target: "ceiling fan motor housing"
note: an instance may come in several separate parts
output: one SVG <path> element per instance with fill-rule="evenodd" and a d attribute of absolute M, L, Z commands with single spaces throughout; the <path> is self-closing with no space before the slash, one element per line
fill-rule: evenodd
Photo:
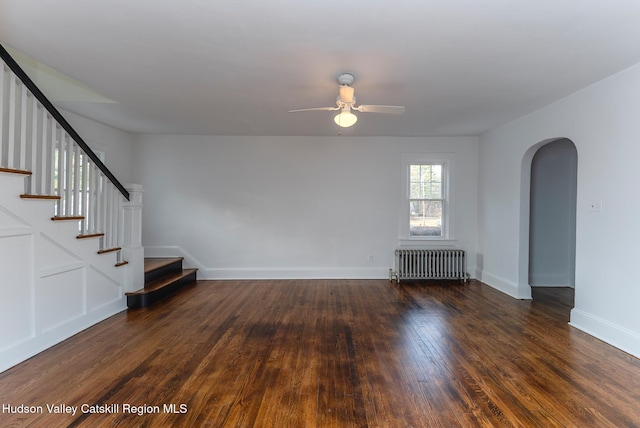
<path fill-rule="evenodd" d="M 349 102 L 348 103 L 343 100 L 339 94 L 336 99 L 336 104 L 339 106 L 343 106 L 341 105 L 349 104 L 352 108 L 356 103 L 356 98 L 357 97 L 353 96 L 351 101 Z"/>

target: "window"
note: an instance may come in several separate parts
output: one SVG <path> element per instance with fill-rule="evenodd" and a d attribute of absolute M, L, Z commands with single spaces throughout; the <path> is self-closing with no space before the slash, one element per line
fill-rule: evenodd
<path fill-rule="evenodd" d="M 409 237 L 421 236 L 428 237 L 443 237 L 443 214 L 444 205 L 443 182 L 443 164 L 413 164 L 409 166 Z"/>
<path fill-rule="evenodd" d="M 419 241 L 426 243 L 430 241 L 436 241 L 440 244 L 448 245 L 454 243 L 453 232 L 453 226 L 449 220 L 452 218 L 453 206 L 451 202 L 453 154 L 449 153 L 432 154 L 428 153 L 404 153 L 403 158 L 403 194 L 401 212 L 400 239 L 401 245 L 412 245 Z"/>

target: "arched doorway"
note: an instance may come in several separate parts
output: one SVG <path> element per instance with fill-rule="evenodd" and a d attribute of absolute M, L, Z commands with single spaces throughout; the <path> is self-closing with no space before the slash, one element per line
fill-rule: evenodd
<path fill-rule="evenodd" d="M 531 147 L 524 156 L 522 164 L 521 198 L 520 261 L 520 284 L 539 287 L 575 287 L 576 196 L 577 192 L 577 150 L 573 142 L 565 138 L 556 138 L 543 141 Z"/>
<path fill-rule="evenodd" d="M 574 287 L 575 283 L 576 198 L 577 180 L 577 153 L 574 143 L 567 139 L 560 139 L 540 147 L 532 158 L 530 189 L 529 256 L 529 273 L 528 278 L 530 286 L 547 286 Z"/>

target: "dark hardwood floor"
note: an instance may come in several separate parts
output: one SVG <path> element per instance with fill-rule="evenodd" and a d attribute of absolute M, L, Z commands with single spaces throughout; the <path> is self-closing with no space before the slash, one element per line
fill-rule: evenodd
<path fill-rule="evenodd" d="M 121 313 L 7 371 L 0 375 L 0 426 L 58 426 L 311 427 L 640 427 L 640 361 L 567 325 L 574 295 L 570 289 L 534 289 L 534 301 L 518 301 L 474 280 L 464 285 L 457 282 L 391 283 L 384 280 L 291 280 L 287 281 L 203 281 L 152 307 Z M 75 415 L 54 413 L 47 406 L 58 405 L 77 406 Z M 37 413 L 11 413 L 27 405 Z"/>

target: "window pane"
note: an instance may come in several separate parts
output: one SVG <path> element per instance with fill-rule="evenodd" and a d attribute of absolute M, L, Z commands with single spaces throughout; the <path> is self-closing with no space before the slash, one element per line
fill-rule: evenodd
<path fill-rule="evenodd" d="M 430 165 L 430 172 L 428 181 L 429 185 L 429 196 L 426 198 L 433 199 L 442 199 L 442 194 L 441 190 L 442 186 L 442 165 Z"/>
<path fill-rule="evenodd" d="M 435 201 L 419 200 L 410 200 L 410 236 L 442 236 L 442 201 L 440 200 Z"/>
<path fill-rule="evenodd" d="M 410 165 L 410 169 L 409 180 L 411 182 L 416 182 L 420 181 L 420 165 Z"/>
<path fill-rule="evenodd" d="M 442 188 L 441 183 L 437 182 L 432 182 L 426 185 L 424 194 L 423 198 L 428 199 L 442 199 Z"/>
<path fill-rule="evenodd" d="M 424 198 L 422 190 L 422 186 L 421 183 L 417 182 L 411 182 L 410 185 L 410 194 L 409 198 L 412 199 L 420 199 Z"/>
<path fill-rule="evenodd" d="M 409 199 L 442 199 L 442 174 L 443 166 L 439 164 L 427 164 L 423 165 L 410 165 Z"/>
<path fill-rule="evenodd" d="M 410 190 L 410 194 L 409 199 L 418 199 L 423 198 L 421 184 L 422 184 L 421 177 L 421 165 L 410 165 L 410 176 L 409 180 Z"/>

